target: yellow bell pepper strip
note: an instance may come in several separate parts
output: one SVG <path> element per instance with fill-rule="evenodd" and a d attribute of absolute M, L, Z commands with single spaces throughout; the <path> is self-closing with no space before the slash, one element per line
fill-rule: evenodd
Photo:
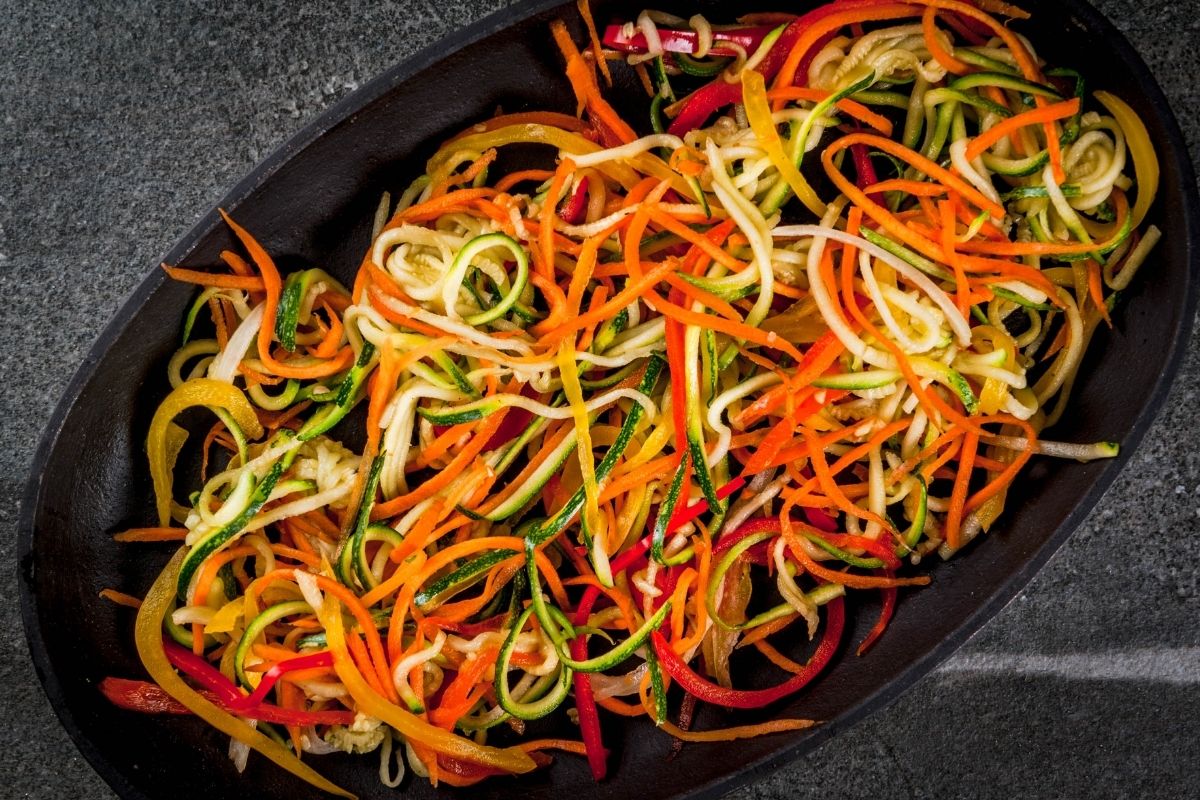
<path fill-rule="evenodd" d="M 522 123 L 457 138 L 433 155 L 427 164 L 427 173 L 435 177 L 446 174 L 454 153 L 466 150 L 497 148 L 512 144 L 543 144 L 554 147 L 570 156 L 588 155 L 603 150 L 601 146 L 577 134 L 561 129 L 537 123 Z M 642 152 L 627 158 L 609 161 L 596 165 L 596 170 L 613 179 L 627 189 L 632 188 L 646 175 L 670 182 L 671 188 L 684 197 L 696 200 L 696 192 L 683 176 L 672 169 L 661 159 L 651 153 Z"/>
<path fill-rule="evenodd" d="M 175 586 L 186 549 L 180 549 L 158 576 L 139 609 L 135 629 L 135 638 L 139 656 L 150 677 L 173 698 L 210 725 L 257 751 L 281 767 L 321 790 L 351 800 L 357 800 L 357 796 L 342 789 L 299 760 L 291 751 L 254 729 L 238 718 L 222 710 L 187 685 L 174 670 L 164 650 L 162 628 L 163 619 L 170 611 L 175 598 Z"/>
<path fill-rule="evenodd" d="M 433 725 L 404 709 L 390 702 L 372 689 L 355 666 L 347 647 L 339 601 L 333 597 L 327 596 L 317 615 L 325 629 L 329 651 L 333 654 L 335 672 L 352 698 L 358 711 L 381 720 L 393 728 L 408 741 L 456 759 L 512 773 L 526 773 L 536 768 L 536 764 L 528 754 L 516 748 L 503 749 L 481 745 Z"/>
<path fill-rule="evenodd" d="M 1094 96 L 1113 116 L 1124 133 L 1127 146 L 1133 158 L 1136 175 L 1137 196 L 1131 219 L 1131 227 L 1136 230 L 1145 217 L 1157 193 L 1160 172 L 1158 160 L 1147 130 L 1139 115 L 1126 103 L 1116 96 L 1104 91 L 1097 91 Z"/>
<path fill-rule="evenodd" d="M 172 493 L 172 474 L 177 447 L 171 448 L 172 438 L 181 446 L 183 442 L 178 433 L 181 429 L 171 421 L 180 413 L 189 407 L 204 406 L 226 410 L 251 440 L 262 436 L 263 430 L 250 403 L 239 389 L 228 383 L 208 378 L 199 378 L 184 383 L 172 391 L 158 407 L 151 423 L 147 440 L 147 453 L 155 494 L 159 525 L 166 528 L 169 524 Z"/>
<path fill-rule="evenodd" d="M 599 488 L 595 471 L 589 416 L 578 374 L 573 343 L 569 337 L 560 343 L 556 360 L 562 380 L 563 390 L 571 410 L 577 438 L 577 449 L 583 488 L 585 492 L 585 502 L 581 517 L 585 531 L 596 531 L 599 523 Z M 600 562 L 595 564 L 599 578 L 607 586 L 611 585 L 612 577 L 607 568 L 607 553 L 602 550 L 597 555 Z"/>
<path fill-rule="evenodd" d="M 756 137 L 765 150 L 771 162 L 795 194 L 808 209 L 819 218 L 824 214 L 826 207 L 785 152 L 774 123 L 766 93 L 765 79 L 762 74 L 754 70 L 747 69 L 742 71 L 742 90 L 746 116 Z"/>
<path fill-rule="evenodd" d="M 175 465 L 179 455 L 188 437 L 188 431 L 172 421 L 167 424 L 165 436 L 165 473 L 169 476 L 173 475 Z M 169 484 L 168 482 L 168 496 L 167 505 L 169 519 L 171 502 Z"/>

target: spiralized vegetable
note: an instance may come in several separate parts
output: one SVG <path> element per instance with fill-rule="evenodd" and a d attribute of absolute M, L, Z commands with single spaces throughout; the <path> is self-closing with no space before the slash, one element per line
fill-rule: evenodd
<path fill-rule="evenodd" d="M 361 268 L 348 286 L 319 269 L 281 276 L 267 252 L 227 217 L 247 256 L 224 253 L 224 271 L 169 270 L 202 287 L 170 371 L 173 387 L 147 440 L 161 527 L 126 532 L 120 541 L 184 541 L 138 618 L 138 646 L 162 689 L 236 739 L 230 751 L 240 770 L 251 747 L 327 790 L 282 744 L 304 753 L 379 751 L 380 780 L 392 787 L 408 772 L 454 787 L 541 767 L 555 749 L 586 756 L 597 779 L 607 769 L 597 710 L 650 718 L 679 737 L 702 742 L 806 728 L 812 721 L 792 719 L 697 734 L 668 722 L 672 685 L 703 702 L 753 709 L 802 689 L 841 647 L 846 609 L 863 590 L 883 592 L 883 615 L 858 652 L 883 635 L 902 587 L 929 584 L 929 555 L 952 556 L 1001 517 L 1009 488 L 1034 454 L 1086 460 L 1116 455 L 1116 443 L 1053 443 L 1039 435 L 1064 414 L 1091 337 L 1119 312 L 1118 294 L 1151 259 L 1157 228 L 1140 229 L 1157 187 L 1157 159 L 1134 109 L 1067 69 L 1050 68 L 1004 21 L 957 0 L 845 0 L 798 17 L 762 15 L 745 30 L 647 11 L 614 32 L 632 67 L 646 72 L 654 134 L 641 137 L 601 96 L 595 70 L 601 44 L 582 54 L 560 21 L 551 26 L 583 117 L 534 112 L 497 117 L 446 142 L 395 203 L 385 194 Z M 201 477 L 171 475 L 186 432 L 171 419 L 196 404 L 217 413 L 203 440 Z M 771 689 L 745 690 L 738 649 L 755 648 L 787 678 Z M 495 157 L 506 146 L 541 143 L 538 167 L 500 175 Z M 526 723 L 550 715 L 578 724 L 578 739 L 526 740 Z M 365 440 L 342 445 L 340 421 L 364 417 Z M 211 338 L 192 338 L 199 310 L 211 312 Z M 999 15 L 1028 16 L 1012 6 L 988 3 Z"/>

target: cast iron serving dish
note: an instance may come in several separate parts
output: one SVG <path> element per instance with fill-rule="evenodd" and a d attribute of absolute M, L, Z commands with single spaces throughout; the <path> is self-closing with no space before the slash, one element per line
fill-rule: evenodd
<path fill-rule="evenodd" d="M 1162 164 L 1162 182 L 1151 220 L 1167 234 L 1124 297 L 1114 330 L 1099 329 L 1072 399 L 1071 412 L 1053 431 L 1054 438 L 1076 441 L 1117 440 L 1123 445 L 1119 459 L 1089 463 L 1034 461 L 1016 483 L 1003 520 L 961 557 L 935 567 L 933 586 L 905 594 L 889 633 L 863 659 L 845 645 L 829 670 L 803 693 L 756 715 L 703 711 L 698 727 L 745 723 L 768 715 L 808 717 L 827 721 L 815 729 L 718 745 L 690 744 L 669 762 L 670 737 L 653 732 L 647 719 L 605 718 L 606 743 L 614 749 L 608 780 L 595 784 L 582 758 L 559 756 L 552 767 L 520 779 L 496 779 L 468 790 L 472 798 L 637 797 L 715 796 L 821 743 L 890 700 L 945 658 L 1013 597 L 1064 541 L 1118 475 L 1164 399 L 1190 330 L 1197 287 L 1190 271 L 1200 245 L 1200 221 L 1193 174 L 1181 134 L 1159 87 L 1129 43 L 1089 5 L 1079 0 L 1038 0 L 1032 23 L 1013 23 L 1043 49 L 1052 46 L 1054 63 L 1081 69 L 1092 89 L 1107 88 L 1131 104 L 1146 122 Z M 103 676 L 139 677 L 130 610 L 96 599 L 104 586 L 143 594 L 174 546 L 116 546 L 110 533 L 151 522 L 154 504 L 143 446 L 150 415 L 167 390 L 164 366 L 177 345 L 180 322 L 192 291 L 153 268 L 91 350 L 56 409 L 36 457 L 21 511 L 19 552 L 23 617 L 35 665 L 53 705 L 79 749 L 123 798 L 205 798 L 246 793 L 269 800 L 312 797 L 315 790 L 256 755 L 240 777 L 227 756 L 228 739 L 196 719 L 139 715 L 110 706 L 96 688 Z M 574 111 L 574 100 L 548 32 L 548 21 L 560 14 L 581 34 L 574 5 L 534 0 L 488 18 L 396 66 L 327 112 L 255 169 L 220 202 L 288 268 L 318 264 L 348 280 L 361 260 L 381 191 L 406 186 L 439 141 L 501 108 Z M 193 267 L 214 264 L 221 249 L 235 245 L 214 209 L 164 256 L 166 262 Z M 309 759 L 324 775 L 365 798 L 394 795 L 377 781 L 371 759 L 337 755 Z M 761 6 L 802 10 L 814 4 L 710 1 L 686 5 L 720 22 Z M 610 93 L 629 119 L 644 119 L 645 96 L 632 80 Z M 861 640 L 877 611 L 860 600 L 851 610 L 849 642 Z M 598 21 L 637 14 L 639 3 L 593 2 Z M 455 793 L 411 778 L 401 791 L 416 798 Z M 649 4 L 678 12 L 684 3 L 654 1 Z"/>

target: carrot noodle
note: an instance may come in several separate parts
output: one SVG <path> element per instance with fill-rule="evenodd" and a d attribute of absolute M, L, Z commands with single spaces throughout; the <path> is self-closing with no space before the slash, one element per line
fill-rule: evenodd
<path fill-rule="evenodd" d="M 858 656 L 883 636 L 907 593 L 934 581 L 933 553 L 952 558 L 996 522 L 1035 455 L 1090 459 L 1115 456 L 1116 443 L 1068 444 L 1039 438 L 1064 407 L 1094 332 L 1123 326 L 1110 274 L 1129 247 L 1159 236 L 1139 229 L 1157 183 L 1152 148 L 1133 111 L 1110 96 L 1073 98 L 1006 21 L 1029 15 L 1002 2 L 840 0 L 803 18 L 754 16 L 784 26 L 777 39 L 730 56 L 727 26 L 647 12 L 600 35 L 587 0 L 577 2 L 581 26 L 548 25 L 577 105 L 576 116 L 533 109 L 494 115 L 445 140 L 407 190 L 383 198 L 353 277 L 333 265 L 283 274 L 258 236 L 221 212 L 238 244 L 211 264 L 163 265 L 168 277 L 197 288 L 185 343 L 169 366 L 172 388 L 146 441 L 162 524 L 114 533 L 117 543 L 175 543 L 180 550 L 144 600 L 108 587 L 98 597 L 139 611 L 137 648 L 160 685 L 193 711 L 187 681 L 244 695 L 270 680 L 270 705 L 294 744 L 273 760 L 326 790 L 329 786 L 294 757 L 330 749 L 364 751 L 394 752 L 437 785 L 464 786 L 545 766 L 554 757 L 584 757 L 597 779 L 608 769 L 601 716 L 647 717 L 680 742 L 720 742 L 811 728 L 815 720 L 779 719 L 709 731 L 684 730 L 664 718 L 678 686 L 694 701 L 735 708 L 764 708 L 803 688 L 844 646 L 844 624 L 866 593 L 884 595 Z M 575 705 L 580 739 L 530 739 L 522 722 Z M 617 112 L 645 99 L 613 96 L 642 80 L 653 98 L 647 117 L 627 120 Z M 748 661 L 788 676 L 776 689 L 746 690 Z M 175 463 L 194 424 L 199 474 Z M 825 175 L 819 197 L 800 173 Z M 199 714 L 224 731 L 235 730 L 223 716 Z M 197 424 L 191 406 L 216 411 Z M 795 659 L 807 633 L 812 655 Z M 727 63 L 725 75 L 693 75 Z"/>

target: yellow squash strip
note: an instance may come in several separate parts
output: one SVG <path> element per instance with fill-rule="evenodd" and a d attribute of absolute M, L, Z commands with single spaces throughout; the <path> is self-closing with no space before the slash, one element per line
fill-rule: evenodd
<path fill-rule="evenodd" d="M 1139 115 L 1121 99 L 1105 91 L 1097 91 L 1094 96 L 1109 111 L 1120 126 L 1126 138 L 1126 144 L 1133 158 L 1136 174 L 1137 197 L 1132 214 L 1131 226 L 1136 230 L 1144 219 L 1157 193 L 1160 172 L 1158 160 L 1147 130 Z"/>
<path fill-rule="evenodd" d="M 178 675 L 168 660 L 162 645 L 162 623 L 174 600 L 176 584 L 185 549 L 180 549 L 160 574 L 145 598 L 137 615 L 135 637 L 139 656 L 150 677 L 168 694 L 213 727 L 254 749 L 281 767 L 323 791 L 354 800 L 358 798 L 329 781 L 297 758 L 293 753 L 239 719 L 217 707 L 187 685 Z"/>
<path fill-rule="evenodd" d="M 581 517 L 591 530 L 596 530 L 599 502 L 599 490 L 596 479 L 592 440 L 586 405 L 575 362 L 575 351 L 569 339 L 564 339 L 560 344 L 556 360 L 561 375 L 564 393 L 571 409 L 577 437 L 577 451 L 581 470 L 582 484 L 585 491 L 585 504 Z"/>
<path fill-rule="evenodd" d="M 263 430 L 252 407 L 241 390 L 226 382 L 205 378 L 187 381 L 171 392 L 158 407 L 151 423 L 147 439 L 147 452 L 155 493 L 159 525 L 165 527 L 169 525 L 172 494 L 172 476 L 174 457 L 179 447 L 172 447 L 172 438 L 181 446 L 182 442 L 178 435 L 179 428 L 173 425 L 173 418 L 189 407 L 202 406 L 225 409 L 250 440 L 262 437 Z"/>

